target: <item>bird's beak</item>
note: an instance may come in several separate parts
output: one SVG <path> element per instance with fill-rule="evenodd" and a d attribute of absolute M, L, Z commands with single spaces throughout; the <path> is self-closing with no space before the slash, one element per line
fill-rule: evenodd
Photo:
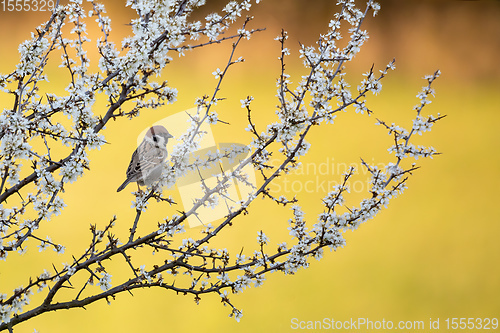
<path fill-rule="evenodd" d="M 172 135 L 169 133 L 168 132 L 167 138 L 173 138 L 173 135 Z"/>

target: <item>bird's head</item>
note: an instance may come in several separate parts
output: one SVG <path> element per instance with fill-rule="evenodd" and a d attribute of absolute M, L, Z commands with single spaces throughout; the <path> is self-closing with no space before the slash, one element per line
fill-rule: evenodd
<path fill-rule="evenodd" d="M 148 141 L 151 140 L 154 145 L 160 147 L 165 147 L 167 143 L 169 138 L 173 138 L 173 136 L 168 132 L 166 128 L 160 125 L 155 125 L 150 128 L 146 133 L 145 137 Z"/>

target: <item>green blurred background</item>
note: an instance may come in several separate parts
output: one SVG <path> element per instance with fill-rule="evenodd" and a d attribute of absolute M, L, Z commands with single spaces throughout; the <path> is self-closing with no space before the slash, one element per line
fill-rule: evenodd
<path fill-rule="evenodd" d="M 322 261 L 312 260 L 310 269 L 300 271 L 294 276 L 268 275 L 264 285 L 231 297 L 232 302 L 245 313 L 240 323 L 228 318 L 229 309 L 222 306 L 217 295 L 204 296 L 199 306 L 191 298 L 162 290 L 143 290 L 121 295 L 109 305 L 102 301 L 82 309 L 46 314 L 18 326 L 14 332 L 54 332 L 157 331 L 161 332 L 220 331 L 247 332 L 263 331 L 292 332 L 291 320 L 314 321 L 329 318 L 344 320 L 367 318 L 373 321 L 424 321 L 427 332 L 429 318 L 440 318 L 443 332 L 445 318 L 500 318 L 500 220 L 495 210 L 499 200 L 500 82 L 500 5 L 498 1 L 458 1 L 382 0 L 379 16 L 367 18 L 364 27 L 371 37 L 348 69 L 351 86 L 355 87 L 374 62 L 376 69 L 383 69 L 392 58 L 396 58 L 396 71 L 387 75 L 381 95 L 369 97 L 368 106 L 376 112 L 372 117 L 350 113 L 340 115 L 336 123 L 314 133 L 310 154 L 303 162 L 307 165 L 333 164 L 327 174 L 311 171 L 287 179 L 298 188 L 310 180 L 314 184 L 339 179 L 339 163 L 358 165 L 360 157 L 371 163 L 390 161 L 386 150 L 393 142 L 384 129 L 373 125 L 376 117 L 410 127 L 417 93 L 425 83 L 422 77 L 440 68 L 442 75 L 435 83 L 436 97 L 423 113 L 449 115 L 413 143 L 433 146 L 443 154 L 431 160 L 417 161 L 421 167 L 409 181 L 404 195 L 392 201 L 387 209 L 355 231 L 346 233 L 347 246 L 335 252 L 326 251 Z M 89 241 L 88 224 L 104 225 L 114 213 L 118 215 L 117 234 L 125 235 L 132 222 L 131 195 L 129 191 L 115 192 L 121 182 L 139 133 L 148 125 L 169 115 L 193 107 L 195 98 L 212 92 L 215 84 L 212 72 L 226 64 L 230 43 L 188 52 L 185 58 L 175 58 L 164 74 L 171 85 L 179 90 L 178 102 L 158 110 L 144 111 L 139 119 L 111 122 L 104 134 L 109 144 L 91 154 L 91 170 L 78 182 L 68 186 L 64 198 L 68 206 L 63 213 L 41 229 L 39 236 L 51 234 L 54 241 L 64 243 L 68 248 L 63 256 L 39 254 L 33 245 L 24 256 L 10 255 L 7 262 L 0 262 L 0 291 L 5 293 L 26 282 L 26 276 L 38 275 L 53 263 L 69 262 Z M 250 134 L 240 134 L 247 117 L 238 101 L 251 94 L 256 98 L 253 107 L 259 130 L 274 116 L 279 45 L 274 39 L 284 27 L 290 34 L 288 46 L 292 51 L 287 68 L 295 83 L 303 72 L 297 55 L 298 43 L 313 44 L 318 34 L 325 30 L 336 6 L 331 0 L 265 0 L 251 11 L 255 18 L 250 27 L 267 29 L 241 45 L 236 54 L 246 57 L 245 63 L 233 69 L 220 94 L 226 99 L 215 109 L 231 126 L 218 125 L 213 128 L 217 142 L 249 142 Z M 260 202 L 213 245 L 238 251 L 243 243 L 249 255 L 256 246 L 256 231 L 263 229 L 270 237 L 272 246 L 288 239 L 284 231 L 291 210 Z M 18 60 L 17 45 L 49 16 L 38 13 L 0 12 L 0 73 L 11 72 Z M 112 38 L 117 42 L 129 33 L 127 24 L 133 12 L 109 1 L 105 1 L 112 23 Z M 299 191 L 295 194 L 303 201 L 307 220 L 312 224 L 321 209 L 320 199 L 326 193 Z M 153 205 L 144 218 L 144 232 L 163 216 L 172 214 L 177 207 L 167 209 Z M 66 83 L 61 76 L 49 74 L 51 91 L 62 93 Z M 224 1 L 208 1 L 211 7 L 200 10 L 199 17 L 222 7 Z M 88 21 L 91 46 L 99 35 L 96 27 Z M 10 107 L 12 97 L 1 94 L 2 108 Z M 362 194 L 353 191 L 348 204 L 356 204 Z M 199 230 L 188 228 L 186 237 L 198 235 Z M 60 59 L 53 59 L 52 67 L 56 70 Z M 105 105 L 96 104 L 96 113 Z"/>

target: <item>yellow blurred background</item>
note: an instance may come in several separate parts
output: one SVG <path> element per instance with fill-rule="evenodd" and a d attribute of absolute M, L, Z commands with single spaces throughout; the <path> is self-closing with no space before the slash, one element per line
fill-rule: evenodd
<path fill-rule="evenodd" d="M 312 166 L 309 171 L 287 179 L 296 186 L 285 194 L 301 199 L 310 226 L 321 211 L 321 191 L 305 191 L 304 184 L 309 181 L 321 188 L 321 183 L 341 178 L 336 167 L 343 163 L 359 166 L 360 156 L 369 163 L 388 162 L 390 157 L 386 150 L 393 143 L 385 130 L 374 125 L 375 117 L 410 128 L 417 93 L 426 82 L 422 78 L 440 68 L 442 75 L 435 83 L 436 97 L 423 114 L 447 114 L 446 118 L 436 124 L 431 132 L 414 138 L 414 144 L 432 145 L 443 154 L 431 160 L 418 160 L 419 170 L 409 179 L 407 192 L 390 203 L 388 208 L 353 232 L 346 232 L 347 246 L 335 252 L 326 251 L 322 261 L 311 260 L 311 267 L 292 276 L 268 274 L 265 284 L 229 298 L 244 314 L 240 324 L 227 317 L 231 309 L 222 306 L 218 295 L 206 295 L 197 306 L 191 297 L 155 289 L 135 290 L 134 297 L 124 293 L 109 305 L 101 301 L 82 309 L 45 314 L 16 327 L 15 332 L 78 332 L 157 331 L 162 332 L 221 331 L 244 332 L 266 331 L 283 332 L 293 331 L 290 320 L 313 321 L 329 318 L 340 320 L 367 318 L 373 321 L 424 321 L 427 332 L 429 319 L 440 319 L 443 332 L 446 318 L 500 318 L 500 221 L 495 210 L 499 200 L 500 84 L 500 3 L 496 1 L 458 1 L 382 0 L 379 16 L 367 18 L 365 26 L 371 37 L 348 69 L 350 83 L 354 89 L 374 62 L 376 70 L 383 69 L 392 58 L 396 58 L 396 70 L 384 78 L 382 94 L 368 97 L 368 106 L 376 113 L 370 117 L 352 112 L 340 115 L 335 123 L 314 132 L 310 154 L 302 163 Z M 89 223 L 103 225 L 115 214 L 118 218 L 115 232 L 124 239 L 133 217 L 130 189 L 117 193 L 140 132 L 150 124 L 176 113 L 193 107 L 195 98 L 212 92 L 216 82 L 211 74 L 217 67 L 223 68 L 229 55 L 230 43 L 189 51 L 184 59 L 175 57 L 163 76 L 179 91 L 177 102 L 157 110 L 143 111 L 138 119 L 111 121 L 103 133 L 110 144 L 90 153 L 91 169 L 76 183 L 67 186 L 63 197 L 68 206 L 62 214 L 40 229 L 40 237 L 51 234 L 54 241 L 66 244 L 66 254 L 47 256 L 32 245 L 26 255 L 11 254 L 6 262 L 0 262 L 0 292 L 7 292 L 26 283 L 26 276 L 34 276 L 81 253 L 82 247 L 89 243 Z M 247 115 L 240 106 L 240 100 L 251 94 L 256 98 L 252 106 L 259 131 L 274 117 L 276 82 L 279 72 L 279 45 L 274 39 L 284 27 L 289 33 L 288 46 L 292 51 L 287 68 L 295 84 L 303 72 L 297 53 L 298 43 L 313 44 L 318 34 L 326 29 L 337 1 L 323 0 L 265 0 L 253 9 L 251 28 L 265 27 L 266 31 L 255 34 L 250 41 L 244 41 L 236 53 L 247 60 L 232 70 L 219 95 L 228 98 L 215 107 L 221 119 L 232 124 L 212 126 L 216 141 L 248 143 L 252 137 L 244 129 Z M 249 255 L 256 246 L 257 231 L 263 229 L 270 238 L 272 246 L 288 239 L 284 231 L 292 212 L 260 201 L 212 246 L 238 250 L 243 246 Z M 17 45 L 49 16 L 38 13 L 0 12 L 0 73 L 11 73 L 18 60 Z M 108 0 L 104 2 L 112 21 L 112 38 L 117 42 L 129 33 L 127 25 L 132 12 Z M 141 221 L 144 233 L 163 216 L 174 214 L 177 207 L 152 205 Z M 63 93 L 66 82 L 54 73 L 49 79 L 51 92 Z M 224 1 L 208 1 L 212 7 L 203 9 L 200 17 L 223 6 Z M 97 28 L 88 21 L 91 46 L 98 37 Z M 10 107 L 11 97 L 1 94 L 2 109 Z M 347 204 L 354 205 L 361 196 L 355 190 Z M 312 167 L 321 164 L 331 165 L 326 173 Z M 185 237 L 195 237 L 200 229 L 188 229 Z M 96 104 L 95 114 L 106 104 Z M 134 256 L 135 263 L 141 264 L 141 257 Z M 60 59 L 52 59 L 55 70 Z"/>

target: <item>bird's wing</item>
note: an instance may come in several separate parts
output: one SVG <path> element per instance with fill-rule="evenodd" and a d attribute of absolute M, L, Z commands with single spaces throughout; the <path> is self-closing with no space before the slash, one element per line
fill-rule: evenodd
<path fill-rule="evenodd" d="M 138 152 L 140 147 L 138 147 L 133 153 L 128 167 L 126 173 L 127 179 L 132 179 L 136 177 L 138 172 L 137 170 L 139 163 L 139 154 Z"/>
<path fill-rule="evenodd" d="M 150 170 L 154 169 L 156 167 L 164 161 L 167 155 L 166 149 L 157 148 L 152 145 L 142 142 L 145 144 L 141 144 L 133 154 L 131 163 L 127 172 L 127 177 L 139 176 L 143 174 L 148 174 Z"/>

